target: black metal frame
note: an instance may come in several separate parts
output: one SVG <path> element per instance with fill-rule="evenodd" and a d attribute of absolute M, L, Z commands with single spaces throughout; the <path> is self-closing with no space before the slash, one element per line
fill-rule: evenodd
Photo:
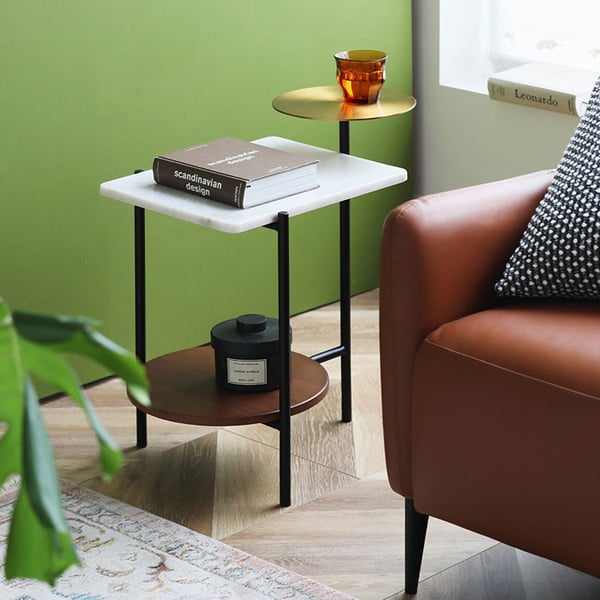
<path fill-rule="evenodd" d="M 281 383 L 279 391 L 279 419 L 273 425 L 280 431 L 280 504 L 284 507 L 291 506 L 291 396 L 290 373 L 290 333 L 289 329 L 290 309 L 289 215 L 285 212 L 279 212 L 277 222 L 264 226 L 277 232 L 278 271 L 278 310 L 280 347 Z M 352 421 L 351 390 L 351 330 L 350 305 L 351 299 L 350 238 L 350 200 L 344 200 L 339 205 L 340 325 L 340 345 L 311 356 L 317 363 L 341 357 L 341 420 L 346 423 Z M 146 363 L 146 303 L 145 208 L 134 206 L 135 307 L 135 349 L 137 357 L 142 363 Z M 137 448 L 147 447 L 147 414 L 136 408 Z M 349 154 L 349 121 L 340 121 L 339 126 L 339 137 L 340 153 Z"/>
<path fill-rule="evenodd" d="M 135 275 L 135 351 L 138 359 L 141 363 L 146 363 L 146 271 L 145 248 L 145 208 L 134 206 L 134 253 Z M 136 408 L 136 422 L 137 448 L 143 448 L 147 446 L 147 414 Z"/>
<path fill-rule="evenodd" d="M 342 422 L 347 423 L 352 422 L 351 379 L 351 267 L 350 244 L 350 199 L 342 201 L 339 205 L 339 264 L 340 286 L 340 346 L 316 354 L 310 357 L 320 363 L 337 357 L 341 357 L 341 398 Z M 343 154 L 350 154 L 349 121 L 339 121 L 339 151 Z"/>
<path fill-rule="evenodd" d="M 280 379 L 279 396 L 279 420 L 272 425 L 279 430 L 280 444 L 279 456 L 280 468 L 280 506 L 287 507 L 291 505 L 291 396 L 290 347 L 291 343 L 289 323 L 290 317 L 289 235 L 289 216 L 287 212 L 280 212 L 276 222 L 265 227 L 277 231 L 278 263 L 278 299 Z"/>

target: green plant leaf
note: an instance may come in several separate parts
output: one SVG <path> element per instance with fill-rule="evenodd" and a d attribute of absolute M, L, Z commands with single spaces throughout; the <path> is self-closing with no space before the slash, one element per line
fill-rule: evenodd
<path fill-rule="evenodd" d="M 20 310 L 13 311 L 13 318 L 18 331 L 21 336 L 35 342 L 51 344 L 66 341 L 72 337 L 77 331 L 87 326 L 96 326 L 99 324 L 83 317 L 59 315 L 53 315 Z"/>
<path fill-rule="evenodd" d="M 0 485 L 11 474 L 21 474 L 21 487 L 11 521 L 5 565 L 6 576 L 39 579 L 53 585 L 66 568 L 78 562 L 62 507 L 60 490 L 52 453 L 37 397 L 28 373 L 36 374 L 62 389 L 82 407 L 98 439 L 104 476 L 111 476 L 120 468 L 123 454 L 118 450 L 97 418 L 77 377 L 61 353 L 74 353 L 86 356 L 106 366 L 125 381 L 132 396 L 141 404 L 149 404 L 147 379 L 144 368 L 133 355 L 96 332 L 91 321 L 83 318 L 46 315 L 23 312 L 12 313 L 0 297 L 0 420 L 8 426 L 0 440 Z"/>
<path fill-rule="evenodd" d="M 69 532 L 62 531 L 58 532 L 47 528 L 41 523 L 30 500 L 26 487 L 22 485 L 12 516 L 8 539 L 5 567 L 5 572 L 7 579 L 18 577 L 30 578 L 44 581 L 53 586 L 58 578 L 68 567 L 79 563 Z"/>
<path fill-rule="evenodd" d="M 80 317 L 41 315 L 24 311 L 15 311 L 13 317 L 19 334 L 30 341 L 51 345 L 56 352 L 73 353 L 89 357 L 106 367 L 126 382 L 128 391 L 140 405 L 149 405 L 148 386 L 145 370 L 133 354 L 113 342 L 95 330 L 91 321 Z"/>
<path fill-rule="evenodd" d="M 84 411 L 89 423 L 97 438 L 100 446 L 100 455 L 103 478 L 108 479 L 117 473 L 123 462 L 122 453 L 113 441 L 97 417 L 90 402 L 79 382 L 77 375 L 65 359 L 54 351 L 53 346 L 39 345 L 26 340 L 21 340 L 21 351 L 27 370 L 33 373 L 60 388 L 78 404 Z"/>
<path fill-rule="evenodd" d="M 26 489 L 32 505 L 42 525 L 49 529 L 59 532 L 67 532 L 68 530 L 61 507 L 61 500 L 59 487 L 55 472 L 53 453 L 51 448 L 39 405 L 39 401 L 32 384 L 27 378 L 25 389 L 25 413 L 23 433 L 23 460 L 22 485 Z"/>
<path fill-rule="evenodd" d="M 53 584 L 58 576 L 69 566 L 78 562 L 64 517 L 51 451 L 40 412 L 39 403 L 32 386 L 27 384 L 26 372 L 21 353 L 21 345 L 8 307 L 0 297 L 0 421 L 6 422 L 8 429 L 0 440 L 0 485 L 10 474 L 20 474 L 23 482 L 12 516 L 6 553 L 5 570 L 7 578 L 18 577 L 36 578 Z M 32 489 L 38 506 L 34 507 L 29 497 L 28 488 Z M 42 517 L 37 514 L 40 505 Z M 44 526 L 42 519 L 51 526 Z"/>
<path fill-rule="evenodd" d="M 140 405 L 149 406 L 150 402 L 148 390 L 148 383 L 144 367 L 140 364 L 135 355 L 124 349 L 90 327 L 85 327 L 74 335 L 70 340 L 59 345 L 63 351 L 76 353 L 87 356 L 105 366 L 126 382 L 128 391 Z"/>

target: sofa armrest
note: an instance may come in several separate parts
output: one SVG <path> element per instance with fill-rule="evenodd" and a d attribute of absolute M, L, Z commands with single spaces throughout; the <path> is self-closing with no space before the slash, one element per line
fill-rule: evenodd
<path fill-rule="evenodd" d="M 381 252 L 380 309 L 380 348 L 384 435 L 388 475 L 392 489 L 406 497 L 412 497 L 410 461 L 410 429 L 412 376 L 416 352 L 426 336 L 441 324 L 489 307 L 499 302 L 494 291 L 494 285 L 501 275 L 508 259 L 518 242 L 532 214 L 551 182 L 553 171 L 541 171 L 535 173 L 424 197 L 407 202 L 394 209 L 388 216 L 384 225 Z"/>

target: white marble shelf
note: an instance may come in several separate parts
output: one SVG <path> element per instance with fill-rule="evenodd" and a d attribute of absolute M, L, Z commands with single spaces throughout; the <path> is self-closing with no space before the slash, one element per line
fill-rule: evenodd
<path fill-rule="evenodd" d="M 104 196 L 213 229 L 230 233 L 239 233 L 276 222 L 279 211 L 287 212 L 290 217 L 405 182 L 408 174 L 405 169 L 376 162 L 277 137 L 266 137 L 254 141 L 259 144 L 319 159 L 317 173 L 320 188 L 246 209 L 241 209 L 168 188 L 154 182 L 151 170 L 109 181 L 100 185 L 100 193 Z"/>

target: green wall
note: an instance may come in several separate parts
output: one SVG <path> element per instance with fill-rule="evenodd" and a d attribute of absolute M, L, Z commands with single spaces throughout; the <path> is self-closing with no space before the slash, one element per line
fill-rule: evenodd
<path fill-rule="evenodd" d="M 290 89 L 335 83 L 333 52 L 364 46 L 388 51 L 388 87 L 411 92 L 411 60 L 410 1 L 382 0 L 373 5 L 357 0 L 306 0 L 302 2 L 174 0 L 24 0 L 0 3 L 0 136 L 1 140 L 0 293 L 12 307 L 87 315 L 101 320 L 104 334 L 133 349 L 133 298 L 132 207 L 98 196 L 99 183 L 150 167 L 153 155 L 226 135 L 250 140 L 273 134 L 336 150 L 338 124 L 308 121 L 279 114 L 270 107 L 272 98 Z M 251 310 L 276 315 L 276 235 L 267 228 L 236 235 L 215 232 L 152 213 L 148 217 L 148 356 L 207 341 L 212 324 Z M 292 220 L 292 312 L 299 312 L 337 299 L 337 207 L 330 207 Z M 381 223 L 387 211 L 410 195 L 409 184 L 354 200 L 352 208 L 352 284 L 355 293 L 378 286 L 378 248 Z M 353 124 L 350 128 L 353 154 L 410 168 L 411 115 Z M 104 374 L 91 365 L 77 363 L 87 381 Z"/>

